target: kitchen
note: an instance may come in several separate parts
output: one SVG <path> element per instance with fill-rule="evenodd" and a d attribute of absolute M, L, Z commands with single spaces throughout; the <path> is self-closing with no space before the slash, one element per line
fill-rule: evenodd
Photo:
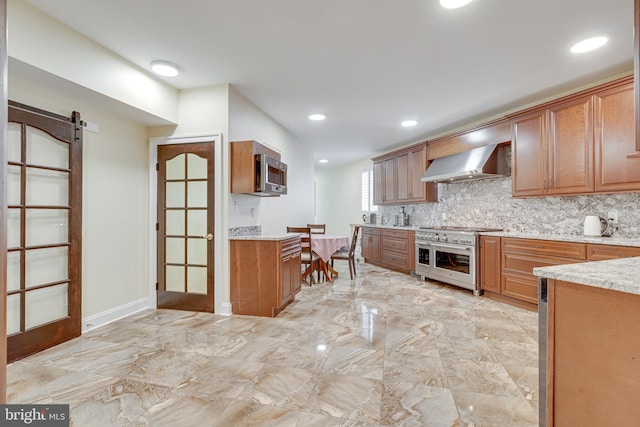
<path fill-rule="evenodd" d="M 445 224 L 459 225 L 458 218 L 477 226 L 478 218 L 487 216 L 492 221 L 484 226 L 507 228 L 525 232 L 559 230 L 568 234 L 580 234 L 580 222 L 589 214 L 606 215 L 611 211 L 619 213 L 620 233 L 636 233 L 633 214 L 634 197 L 632 193 L 609 196 L 575 196 L 534 199 L 509 199 L 509 178 L 500 178 L 492 182 L 455 184 L 440 193 L 441 202 L 434 205 L 404 205 L 415 224 L 419 220 L 428 225 Z M 248 196 L 232 196 L 221 200 L 225 226 L 234 227 L 261 225 L 267 230 L 277 230 L 301 217 L 310 218 L 316 205 L 316 217 L 346 235 L 345 225 L 360 219 L 360 186 L 361 166 L 371 167 L 370 156 L 359 164 L 323 171 L 308 152 L 298 149 L 293 138 L 280 128 L 274 126 L 259 139 L 266 143 L 279 144 L 278 140 L 287 140 L 279 147 L 289 164 L 302 165 L 306 170 L 293 170 L 292 188 L 289 196 L 260 201 Z M 137 197 L 119 199 L 110 195 L 110 187 L 101 183 L 108 182 L 110 175 L 96 159 L 87 169 L 89 189 L 95 194 L 105 194 L 105 200 L 89 200 L 89 238 L 95 236 L 109 243 L 112 252 L 121 245 L 106 233 L 101 233 L 101 225 L 109 224 L 108 219 L 99 216 L 98 211 L 113 212 L 112 205 L 126 203 L 136 208 L 135 225 L 128 217 L 119 220 L 128 227 L 126 232 L 135 242 L 131 247 L 144 248 L 131 255 L 143 265 L 147 265 L 153 253 L 146 236 L 137 236 L 147 228 L 146 214 L 150 209 L 145 202 L 148 195 L 144 186 L 131 185 L 147 179 L 145 156 L 148 154 L 143 142 L 129 147 L 119 145 L 118 150 L 133 151 L 127 160 L 141 170 L 128 177 L 115 177 L 113 186 L 134 190 Z M 106 269 L 93 253 L 89 253 L 88 284 L 85 317 L 96 316 L 111 309 L 135 302 L 150 293 L 148 274 L 131 271 L 127 277 L 132 282 L 145 284 L 133 292 L 109 271 L 119 268 L 118 263 Z M 256 111 L 242 118 L 231 113 L 230 123 L 198 123 L 198 114 L 216 116 L 215 108 L 196 110 L 195 104 L 187 104 L 203 94 L 186 90 L 182 100 L 185 106 L 178 133 L 195 134 L 217 130 L 229 135 L 232 140 L 256 138 L 256 122 L 268 119 Z M 22 100 L 39 105 L 43 101 L 34 94 L 33 85 L 27 78 L 33 70 L 13 62 L 27 82 L 19 82 L 14 77 L 11 88 Z M 97 143 L 87 143 L 88 161 L 107 153 L 106 160 L 114 157 L 107 144 L 101 144 L 104 133 L 90 138 Z M 250 110 L 249 102 L 231 88 L 225 89 L 232 99 L 232 108 Z M 100 122 L 104 130 L 110 129 L 105 123 L 118 121 L 111 116 L 103 117 L 94 109 L 84 108 L 89 114 L 87 120 Z M 138 141 L 145 140 L 147 131 L 154 137 L 159 133 L 157 127 L 150 131 L 143 127 L 126 124 Z M 400 212 L 400 206 L 381 206 L 380 217 L 387 222 Z M 223 288 L 216 290 L 216 302 L 223 303 L 228 300 L 228 292 Z M 49 100 L 45 103 L 65 112 L 71 102 L 65 105 Z M 101 258 L 119 257 L 128 252 L 126 247 L 122 254 L 111 255 L 107 249 Z M 225 268 L 219 269 L 218 283 L 225 282 Z M 206 93 L 212 105 L 218 94 L 211 90 Z M 227 187 L 228 173 L 219 176 L 223 188 Z M 584 81 L 565 90 L 594 83 Z M 135 168 L 122 167 L 124 173 L 131 173 Z M 115 290 L 109 295 L 102 289 L 108 287 Z M 20 60 L 29 61 L 28 56 L 16 55 Z M 275 209 L 282 217 L 269 214 Z M 317 198 L 313 198 L 314 179 Z M 49 97 L 61 99 L 55 92 Z M 476 201 L 487 209 L 481 211 Z M 225 247 L 220 248 L 224 260 Z M 344 207 L 338 211 L 331 206 Z M 98 246 L 94 240 L 92 251 Z M 525 216 L 525 209 L 532 209 Z M 507 209 L 495 209 L 496 205 Z"/>

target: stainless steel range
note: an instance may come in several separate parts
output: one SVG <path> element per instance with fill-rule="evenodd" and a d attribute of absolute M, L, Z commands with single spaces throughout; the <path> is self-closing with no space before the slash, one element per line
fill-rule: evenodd
<path fill-rule="evenodd" d="M 473 291 L 474 295 L 480 295 L 478 271 L 479 259 L 478 242 L 478 232 L 499 231 L 500 229 L 443 226 L 445 227 L 420 227 L 416 232 L 415 238 L 416 244 L 416 265 L 415 272 L 423 278 L 427 278 L 455 285 Z"/>

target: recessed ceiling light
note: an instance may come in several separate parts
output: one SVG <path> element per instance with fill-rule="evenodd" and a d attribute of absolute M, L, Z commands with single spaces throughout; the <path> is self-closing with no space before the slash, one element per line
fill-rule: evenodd
<path fill-rule="evenodd" d="M 326 159 L 321 159 L 317 162 L 322 163 L 328 163 L 328 160 Z"/>
<path fill-rule="evenodd" d="M 315 121 L 320 121 L 325 119 L 327 117 L 323 114 L 318 113 L 316 114 L 311 114 L 309 117 L 310 120 Z"/>
<path fill-rule="evenodd" d="M 583 53 L 591 51 L 596 49 L 602 46 L 608 42 L 608 38 L 604 36 L 591 37 L 593 38 L 586 39 L 574 45 L 570 49 L 572 53 Z"/>
<path fill-rule="evenodd" d="M 406 120 L 402 122 L 401 121 L 401 126 L 406 127 L 412 127 L 417 125 L 417 121 L 415 120 Z"/>
<path fill-rule="evenodd" d="M 449 9 L 453 9 L 461 7 L 466 5 L 472 1 L 473 0 L 440 0 L 440 3 L 442 7 Z"/>
<path fill-rule="evenodd" d="M 150 65 L 153 72 L 161 76 L 168 77 L 176 77 L 179 73 L 178 67 L 174 64 L 170 62 L 166 61 L 162 61 L 158 60 L 159 61 L 152 61 Z"/>

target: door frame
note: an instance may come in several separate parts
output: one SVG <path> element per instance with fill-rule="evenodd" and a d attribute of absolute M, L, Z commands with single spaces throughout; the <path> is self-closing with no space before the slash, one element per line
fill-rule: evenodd
<path fill-rule="evenodd" d="M 213 133 L 204 135 L 160 137 L 150 138 L 149 149 L 149 272 L 149 308 L 157 308 L 157 293 L 156 289 L 157 277 L 157 234 L 156 230 L 157 216 L 157 174 L 156 167 L 158 146 L 162 145 L 212 142 L 214 146 L 214 181 L 216 188 L 214 192 L 214 241 L 214 251 L 216 255 L 214 261 L 214 313 L 227 315 L 227 306 L 220 303 L 225 300 L 223 296 L 219 294 L 223 278 L 222 274 L 223 270 L 222 258 L 223 238 L 222 227 L 223 217 L 222 213 L 225 206 L 222 202 L 222 191 L 219 191 L 223 171 L 222 152 L 222 133 Z"/>

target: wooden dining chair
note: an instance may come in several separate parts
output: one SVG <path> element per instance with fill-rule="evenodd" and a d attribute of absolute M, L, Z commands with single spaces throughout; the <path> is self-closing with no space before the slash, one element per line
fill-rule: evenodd
<path fill-rule="evenodd" d="M 311 230 L 311 234 L 325 234 L 326 232 L 326 224 L 307 224 L 307 228 L 308 226 Z"/>
<path fill-rule="evenodd" d="M 349 262 L 350 279 L 353 280 L 356 275 L 355 257 L 355 253 L 358 235 L 360 230 L 360 226 L 355 225 L 354 228 L 350 246 L 348 250 L 342 249 L 334 253 L 331 258 L 331 264 L 333 267 L 333 260 L 345 260 Z"/>
<path fill-rule="evenodd" d="M 318 283 L 320 279 L 320 257 L 312 251 L 311 244 L 311 229 L 308 227 L 291 227 L 287 226 L 287 233 L 301 233 L 301 261 L 303 266 L 305 266 L 305 270 L 302 277 L 306 282 L 305 276 L 310 276 L 309 285 L 312 285 L 314 281 L 313 272 L 317 271 L 318 279 Z"/>

